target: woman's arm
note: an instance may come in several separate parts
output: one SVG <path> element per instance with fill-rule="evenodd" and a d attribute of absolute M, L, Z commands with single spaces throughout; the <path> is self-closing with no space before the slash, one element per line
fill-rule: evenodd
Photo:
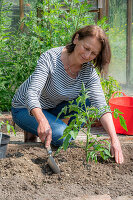
<path fill-rule="evenodd" d="M 39 100 L 43 89 L 45 85 L 50 71 L 49 69 L 51 64 L 49 63 L 52 62 L 49 58 L 49 54 L 47 52 L 43 54 L 42 54 L 39 59 L 37 63 L 37 66 L 31 77 L 30 82 L 28 86 L 28 88 L 25 94 L 25 100 L 26 106 L 30 114 L 32 113 L 30 111 L 35 108 L 40 108 L 41 110 L 41 104 Z M 23 91 L 25 89 L 24 87 Z"/>
<path fill-rule="evenodd" d="M 45 147 L 47 147 L 50 145 L 52 138 L 52 131 L 48 121 L 42 111 L 41 106 L 39 99 L 42 91 L 44 87 L 49 73 L 50 59 L 47 58 L 49 58 L 49 54 L 47 52 L 43 54 L 42 54 L 39 59 L 37 63 L 37 66 L 35 70 L 32 75 L 30 84 L 26 93 L 26 103 L 29 113 L 35 117 L 38 123 L 38 127 L 37 129 L 38 135 L 40 139 L 44 144 L 45 141 Z"/>
<path fill-rule="evenodd" d="M 52 138 L 52 130 L 50 126 L 48 121 L 40 108 L 35 108 L 31 110 L 31 114 L 35 117 L 38 123 L 38 127 L 37 129 L 38 135 L 40 139 L 43 143 L 45 142 L 45 146 L 46 148 L 50 145 Z M 45 141 L 46 140 L 46 143 Z"/>
<path fill-rule="evenodd" d="M 112 156 L 115 156 L 115 160 L 117 164 L 118 163 L 120 164 L 124 162 L 124 159 L 120 143 L 118 137 L 117 137 L 113 121 L 112 116 L 112 114 L 110 113 L 105 113 L 100 119 L 101 122 L 104 128 L 110 136 L 111 140 L 111 152 Z"/>

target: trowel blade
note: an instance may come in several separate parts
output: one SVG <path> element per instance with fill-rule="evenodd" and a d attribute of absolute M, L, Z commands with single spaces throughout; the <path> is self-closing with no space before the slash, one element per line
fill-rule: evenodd
<path fill-rule="evenodd" d="M 47 161 L 49 166 L 52 170 L 53 172 L 57 174 L 60 173 L 60 169 L 57 165 L 53 157 L 51 156 L 53 155 L 49 155 L 48 160 Z"/>

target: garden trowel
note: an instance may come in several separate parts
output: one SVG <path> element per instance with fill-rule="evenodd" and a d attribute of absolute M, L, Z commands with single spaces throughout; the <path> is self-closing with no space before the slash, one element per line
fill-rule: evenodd
<path fill-rule="evenodd" d="M 60 173 L 60 169 L 56 163 L 52 155 L 52 151 L 50 146 L 47 148 L 46 148 L 48 156 L 48 160 L 47 161 L 49 166 L 52 170 L 53 172 L 57 174 Z"/>

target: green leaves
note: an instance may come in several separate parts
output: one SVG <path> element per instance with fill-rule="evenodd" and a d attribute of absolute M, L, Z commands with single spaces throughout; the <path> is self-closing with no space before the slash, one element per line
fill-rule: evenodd
<path fill-rule="evenodd" d="M 128 131 L 126 123 L 126 121 L 122 115 L 123 114 L 125 113 L 123 113 L 118 109 L 116 108 L 115 110 L 114 108 L 113 115 L 116 120 L 119 116 L 120 125 L 127 131 Z"/>
<path fill-rule="evenodd" d="M 70 134 L 74 140 L 75 140 L 78 134 L 78 130 L 74 131 L 72 130 L 71 129 Z"/>
<path fill-rule="evenodd" d="M 127 131 L 128 131 L 127 128 L 126 122 L 123 116 L 119 115 L 119 118 L 121 126 Z"/>
<path fill-rule="evenodd" d="M 93 162 L 94 159 L 96 163 L 97 161 L 97 156 L 94 151 L 92 151 L 88 153 L 86 157 L 87 164 L 88 163 L 90 158 Z"/>
<path fill-rule="evenodd" d="M 10 125 L 7 120 L 6 125 L 6 127 L 9 134 L 10 132 L 11 126 Z"/>
<path fill-rule="evenodd" d="M 103 160 L 106 160 L 110 157 L 112 156 L 107 155 L 105 151 L 100 151 L 100 154 Z M 108 154 L 109 154 L 109 153 L 108 152 Z"/>
<path fill-rule="evenodd" d="M 68 107 L 66 105 L 57 116 L 57 117 L 56 121 L 61 115 L 61 114 L 65 114 L 66 115 Z"/>
<path fill-rule="evenodd" d="M 59 114 L 57 118 L 59 118 L 60 117 L 62 113 L 67 114 L 67 116 L 65 116 L 70 118 L 73 117 L 73 119 L 64 131 L 63 136 L 59 139 L 61 139 L 65 138 L 61 149 L 67 150 L 71 138 L 76 139 L 77 135 L 78 137 L 78 132 L 81 131 L 85 133 L 86 135 L 86 143 L 85 148 L 86 156 L 86 160 L 88 163 L 90 159 L 95 161 L 96 163 L 99 155 L 100 156 L 104 159 L 104 160 L 110 157 L 110 144 L 109 142 L 105 140 L 100 140 L 99 142 L 99 135 L 95 138 L 91 136 L 90 130 L 91 126 L 99 116 L 99 111 L 97 108 L 93 107 L 87 107 L 86 104 L 86 100 L 89 98 L 88 93 L 88 89 L 87 91 L 83 82 L 82 85 L 81 95 L 78 96 L 76 100 L 76 104 L 74 101 L 70 101 L 68 106 L 65 106 Z M 86 133 L 82 128 L 83 124 L 85 124 L 87 128 L 87 129 Z M 108 108 L 104 107 L 106 108 L 101 108 L 101 112 L 102 114 L 102 110 L 106 110 Z M 104 147 L 107 146 L 108 148 Z M 59 149 L 58 153 L 60 151 Z"/>
<path fill-rule="evenodd" d="M 39 57 L 42 53 L 51 48 L 65 45 L 69 43 L 74 32 L 79 28 L 89 24 L 95 24 L 94 17 L 92 13 L 89 10 L 91 6 L 87 1 L 74 0 L 72 1 L 67 0 L 63 1 L 53 0 L 48 0 L 44 1 L 31 1 L 30 13 L 26 13 L 23 21 L 25 25 L 25 29 L 22 33 L 20 30 L 14 30 L 14 32 L 9 32 L 10 28 L 11 20 L 8 16 L 10 15 L 10 9 L 5 10 L 3 9 L 5 1 L 2 1 L 1 7 L 0 26 L 0 107 L 2 111 L 10 110 L 11 106 L 11 100 L 17 88 L 31 75 L 35 68 Z M 11 7 L 10 3 L 5 2 L 6 6 Z M 84 99 L 80 99 L 81 105 Z M 103 21 L 99 22 L 99 23 L 103 24 Z"/>
<path fill-rule="evenodd" d="M 102 140 L 99 139 L 98 141 L 99 136 L 98 134 L 97 138 L 91 137 L 88 139 L 89 143 L 87 147 L 85 148 L 87 149 L 86 154 L 86 159 L 88 163 L 91 158 L 91 162 L 92 161 L 94 160 L 97 164 L 98 158 L 99 157 L 101 156 L 103 160 L 106 160 L 111 157 L 110 150 L 110 143 L 104 139 Z"/>
<path fill-rule="evenodd" d="M 28 36 L 25 34 L 17 34 L 16 32 L 16 35 L 11 35 L 12 40 L 6 40 L 4 43 L 2 48 L 0 48 L 0 99 L 0 107 L 2 111 L 9 110 L 10 110 L 12 98 L 16 90 L 21 84 L 21 83 L 25 81 L 34 70 L 38 59 L 40 54 L 40 51 L 38 43 L 33 37 Z"/>
<path fill-rule="evenodd" d="M 114 117 L 116 120 L 119 115 L 120 114 L 125 114 L 123 113 L 118 109 L 116 109 L 118 108 L 114 109 L 113 114 L 114 112 Z"/>
<path fill-rule="evenodd" d="M 5 125 L 7 129 L 7 131 L 10 135 L 10 131 L 12 130 L 15 136 L 16 134 L 16 132 L 13 126 L 8 123 L 10 122 L 6 121 L 6 122 L 1 121 L 0 124 L 0 131 L 3 125 Z"/>
<path fill-rule="evenodd" d="M 68 147 L 71 136 L 72 135 L 68 134 L 63 143 L 63 149 L 66 151 Z"/>
<path fill-rule="evenodd" d="M 2 120 L 0 123 L 0 130 L 1 128 L 4 123 Z"/>
<path fill-rule="evenodd" d="M 7 11 L 1 10 L 0 27 L 0 107 L 2 111 L 10 110 L 11 104 L 11 100 L 17 88 L 31 75 L 35 68 L 38 59 L 40 54 L 53 47 L 65 45 L 70 41 L 73 34 L 78 27 L 85 25 L 85 17 L 87 22 L 94 19 L 93 18 L 92 14 L 88 12 L 88 3 L 82 3 L 79 1 L 73 2 L 67 0 L 63 3 L 56 0 L 48 0 L 41 3 L 31 3 L 32 8 L 30 13 L 25 16 L 24 21 L 26 28 L 26 32 L 20 33 L 19 30 L 13 33 L 6 31 L 5 30 L 11 22 L 8 17 L 4 17 L 7 15 Z M 40 15 L 41 16 L 37 17 L 37 9 L 40 10 Z M 83 20 L 82 15 L 84 18 Z"/>
<path fill-rule="evenodd" d="M 109 76 L 108 79 L 105 79 L 101 78 L 101 82 L 102 88 L 104 92 L 105 97 L 107 104 L 109 104 L 109 100 L 112 96 L 112 94 L 116 91 L 121 91 L 121 87 L 118 81 L 113 78 L 114 77 Z"/>

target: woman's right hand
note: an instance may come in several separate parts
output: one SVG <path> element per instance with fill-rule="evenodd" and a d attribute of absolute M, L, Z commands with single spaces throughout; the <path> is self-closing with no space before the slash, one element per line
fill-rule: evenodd
<path fill-rule="evenodd" d="M 52 139 L 52 130 L 47 120 L 41 119 L 41 121 L 39 121 L 38 128 L 37 129 L 38 135 L 42 143 L 46 142 L 45 143 L 45 145 L 46 149 L 50 144 Z"/>
<path fill-rule="evenodd" d="M 46 149 L 50 144 L 52 139 L 52 130 L 47 119 L 40 108 L 33 108 L 31 111 L 31 113 L 36 119 L 38 123 L 38 127 L 37 129 L 38 135 L 42 143 L 46 142 L 45 143 L 45 145 Z"/>

